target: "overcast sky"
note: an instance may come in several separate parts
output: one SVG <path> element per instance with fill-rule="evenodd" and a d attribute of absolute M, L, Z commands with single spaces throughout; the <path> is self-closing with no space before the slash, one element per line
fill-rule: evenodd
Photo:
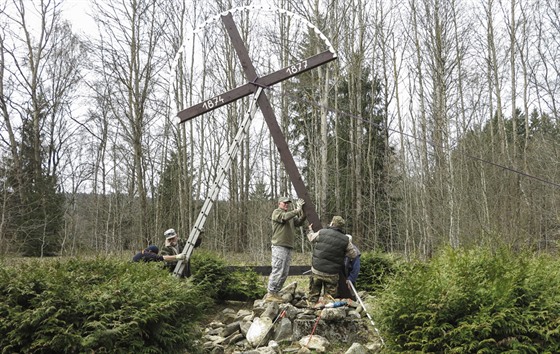
<path fill-rule="evenodd" d="M 93 19 L 88 15 L 92 13 L 91 8 L 91 0 L 67 0 L 63 2 L 63 16 L 70 21 L 75 32 L 83 32 L 88 33 L 96 30 L 95 25 Z"/>

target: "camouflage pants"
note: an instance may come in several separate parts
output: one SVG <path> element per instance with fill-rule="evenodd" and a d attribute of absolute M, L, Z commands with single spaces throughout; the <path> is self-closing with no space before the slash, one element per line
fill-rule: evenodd
<path fill-rule="evenodd" d="M 278 246 L 273 245 L 271 249 L 272 251 L 272 258 L 271 262 L 272 270 L 270 275 L 268 284 L 267 288 L 268 292 L 274 293 L 278 293 L 283 287 L 289 273 L 292 255 L 292 249 L 286 247 Z"/>
<path fill-rule="evenodd" d="M 333 297 L 337 297 L 339 274 L 329 275 L 324 275 L 312 274 L 310 278 L 309 289 L 309 302 L 317 302 L 321 295 L 329 295 Z M 323 289 L 325 291 L 322 293 Z"/>

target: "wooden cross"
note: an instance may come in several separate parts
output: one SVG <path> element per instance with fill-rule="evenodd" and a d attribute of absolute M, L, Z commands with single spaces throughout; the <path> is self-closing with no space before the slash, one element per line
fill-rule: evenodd
<path fill-rule="evenodd" d="M 221 16 L 223 22 L 238 56 L 248 82 L 243 85 L 204 101 L 179 112 L 177 115 L 182 123 L 217 108 L 256 92 L 259 87 L 267 87 L 336 59 L 336 54 L 330 51 L 326 51 L 268 75 L 259 78 L 249 56 L 248 51 L 243 42 L 230 13 Z M 316 231 L 322 228 L 321 223 L 309 194 L 298 170 L 285 138 L 277 122 L 275 115 L 268 98 L 263 91 L 258 98 L 257 103 L 261 110 L 287 172 L 299 198 L 305 201 L 303 208 L 309 222 L 313 224 L 313 230 Z"/>

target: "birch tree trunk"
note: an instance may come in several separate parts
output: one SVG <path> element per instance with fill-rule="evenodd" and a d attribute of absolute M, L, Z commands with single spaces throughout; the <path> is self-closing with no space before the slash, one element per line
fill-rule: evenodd
<path fill-rule="evenodd" d="M 425 256 L 429 256 L 434 242 L 432 232 L 432 218 L 429 188 L 432 184 L 430 181 L 430 166 L 428 158 L 429 144 L 430 138 L 427 131 L 426 102 L 424 84 L 423 58 L 421 46 L 420 31 L 418 20 L 419 16 L 418 9 L 418 4 L 416 0 L 411 0 L 410 3 L 412 27 L 411 32 L 412 42 L 414 46 L 415 61 L 414 65 L 411 69 L 414 73 L 418 87 L 417 92 L 411 91 L 409 94 L 414 97 L 417 93 L 419 106 L 419 113 L 414 112 L 410 112 L 412 116 L 419 116 L 419 122 L 413 121 L 413 131 L 417 133 L 420 138 L 420 145 L 417 155 L 417 161 L 419 161 L 420 187 L 419 199 L 420 213 L 422 229 L 418 247 L 420 252 Z"/>

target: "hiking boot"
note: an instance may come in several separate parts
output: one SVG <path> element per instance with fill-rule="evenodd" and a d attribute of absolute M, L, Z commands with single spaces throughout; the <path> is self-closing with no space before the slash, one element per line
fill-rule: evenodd
<path fill-rule="evenodd" d="M 282 303 L 284 302 L 283 298 L 276 293 L 272 293 L 270 292 L 266 295 L 265 300 L 267 302 L 273 302 Z"/>

